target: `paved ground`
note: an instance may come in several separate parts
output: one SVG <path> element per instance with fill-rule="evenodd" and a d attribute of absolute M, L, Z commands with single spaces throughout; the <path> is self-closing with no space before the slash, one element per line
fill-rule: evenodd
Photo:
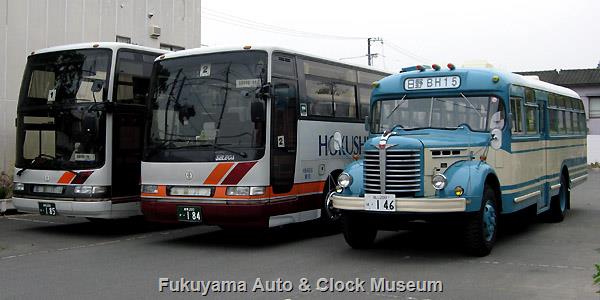
<path fill-rule="evenodd" d="M 115 223 L 111 225 L 90 223 L 86 220 L 28 215 L 0 216 L 0 299 L 49 298 L 79 299 L 92 298 L 203 298 L 197 293 L 158 293 L 158 281 L 161 276 L 177 280 L 182 277 L 191 280 L 232 280 L 248 282 L 247 290 L 251 290 L 257 276 L 266 281 L 280 278 L 294 282 L 294 291 L 287 293 L 210 293 L 208 298 L 301 299 L 327 298 L 346 299 L 600 299 L 592 285 L 593 265 L 600 261 L 600 172 L 591 172 L 589 181 L 572 192 L 572 211 L 565 221 L 559 224 L 536 223 L 517 225 L 520 229 L 502 233 L 492 255 L 484 258 L 467 257 L 462 254 L 453 234 L 442 229 L 425 227 L 410 231 L 380 233 L 375 248 L 367 251 L 352 251 L 337 232 L 323 233 L 314 225 L 293 226 L 269 231 L 266 235 L 223 231 L 213 227 L 163 227 L 127 222 Z M 369 279 L 380 277 L 396 280 L 443 280 L 443 293 L 369 292 Z M 362 279 L 367 281 L 365 293 L 336 293 L 315 291 L 315 283 L 320 277 L 342 280 Z M 298 281 L 304 277 L 310 280 L 312 293 L 300 293 Z"/>

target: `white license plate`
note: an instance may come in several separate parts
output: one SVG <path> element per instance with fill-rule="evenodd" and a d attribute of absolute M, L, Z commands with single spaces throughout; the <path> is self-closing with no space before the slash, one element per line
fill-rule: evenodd
<path fill-rule="evenodd" d="M 461 81 L 459 76 L 443 76 L 439 77 L 429 77 L 411 78 L 407 78 L 404 83 L 405 90 L 422 90 L 437 89 L 456 88 L 460 87 Z"/>
<path fill-rule="evenodd" d="M 391 194 L 365 194 L 365 210 L 374 211 L 392 212 L 396 211 L 395 200 L 395 195 Z"/>

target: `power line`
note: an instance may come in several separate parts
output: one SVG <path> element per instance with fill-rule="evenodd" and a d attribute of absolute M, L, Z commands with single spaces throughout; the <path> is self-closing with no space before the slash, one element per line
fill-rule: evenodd
<path fill-rule="evenodd" d="M 221 12 L 206 8 L 202 8 L 202 12 L 207 18 L 215 21 L 229 24 L 252 29 L 287 35 L 291 35 L 299 37 L 332 39 L 345 40 L 350 40 L 367 39 L 362 37 L 345 36 L 328 34 L 317 33 L 299 30 L 258 22 Z"/>

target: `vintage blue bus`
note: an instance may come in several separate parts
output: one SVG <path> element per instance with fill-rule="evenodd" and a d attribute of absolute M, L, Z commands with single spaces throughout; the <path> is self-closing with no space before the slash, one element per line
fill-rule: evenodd
<path fill-rule="evenodd" d="M 431 69 L 419 66 L 414 70 L 402 72 L 375 82 L 371 100 L 371 112 L 366 124 L 370 132 L 362 158 L 350 164 L 338 178 L 337 192 L 330 196 L 330 200 L 342 215 L 344 236 L 348 244 L 355 249 L 371 246 L 379 229 L 396 229 L 406 221 L 448 219 L 460 225 L 463 231 L 465 249 L 472 255 L 483 256 L 490 253 L 497 235 L 500 214 L 509 214 L 528 209 L 555 222 L 561 222 L 570 206 L 570 189 L 587 178 L 586 137 L 586 119 L 583 104 L 579 96 L 571 90 L 534 79 L 493 69 L 458 69 L 450 63 L 447 70 L 435 65 Z"/>

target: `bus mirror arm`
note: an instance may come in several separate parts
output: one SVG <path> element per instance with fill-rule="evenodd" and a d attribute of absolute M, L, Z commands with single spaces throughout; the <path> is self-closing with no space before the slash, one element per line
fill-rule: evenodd
<path fill-rule="evenodd" d="M 271 83 L 267 83 L 258 88 L 256 93 L 256 95 L 255 93 L 256 98 L 265 101 L 271 96 L 272 92 L 272 87 Z"/>

